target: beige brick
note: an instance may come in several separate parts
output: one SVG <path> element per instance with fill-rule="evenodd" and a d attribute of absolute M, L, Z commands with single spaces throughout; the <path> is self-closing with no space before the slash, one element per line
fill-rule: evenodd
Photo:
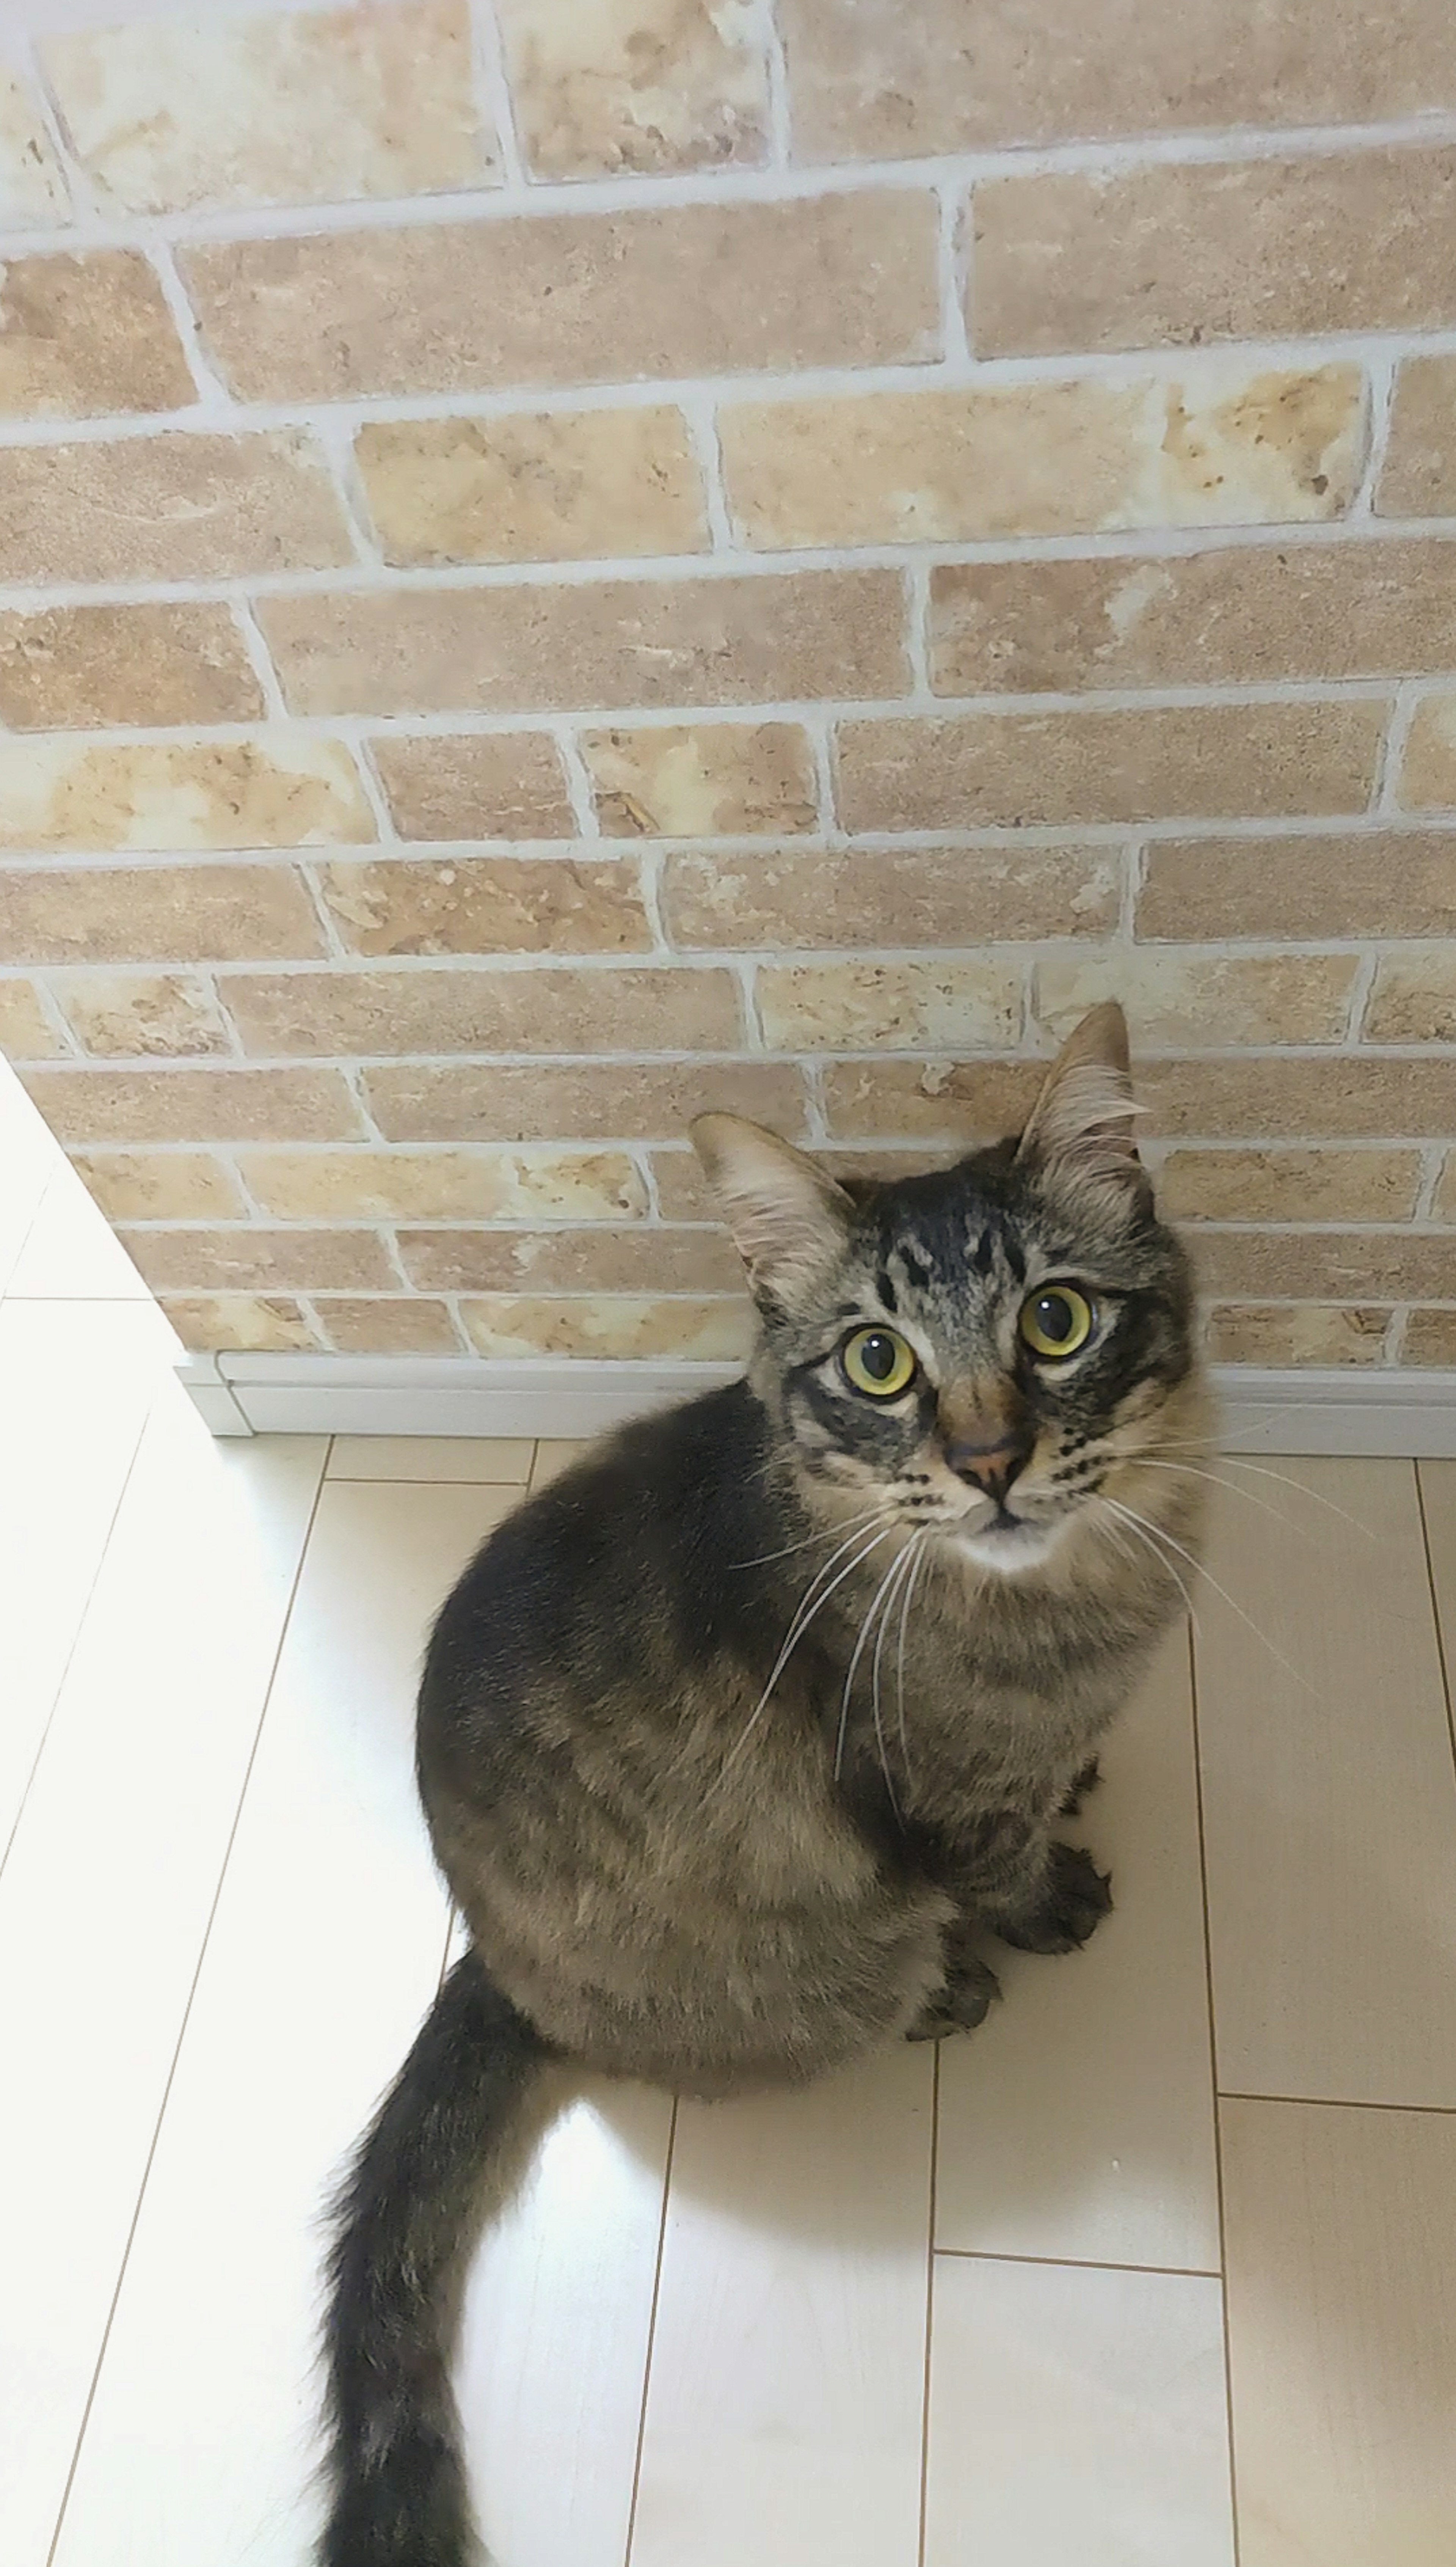
<path fill-rule="evenodd" d="M 0 980 L 0 1054 L 14 1061 L 46 1060 L 61 1052 L 63 1045 L 53 1030 L 35 987 L 27 981 L 9 978 Z"/>
<path fill-rule="evenodd" d="M 308 1056 L 507 1051 L 582 1053 L 735 1049 L 742 1039 L 737 984 L 728 972 L 679 969 L 459 971 L 403 967 L 388 970 L 229 977 L 226 1001 L 246 1051 L 256 1054 Z"/>
<path fill-rule="evenodd" d="M 624 861 L 592 863 L 571 859 L 459 858 L 437 863 L 420 860 L 330 864 L 322 873 L 322 892 L 344 945 L 363 956 L 531 953 L 579 954 L 651 951 L 652 940 L 634 863 Z"/>
<path fill-rule="evenodd" d="M 1416 1309 L 1410 1313 L 1400 1354 L 1402 1364 L 1456 1369 L 1456 1307 Z"/>
<path fill-rule="evenodd" d="M 688 1062 L 478 1064 L 465 1061 L 444 1066 L 418 1063 L 370 1068 L 363 1077 L 370 1110 L 386 1138 L 397 1141 L 662 1139 L 684 1132 L 695 1114 L 709 1110 L 733 1111 L 795 1138 L 803 1134 L 805 1102 L 801 1073 L 783 1064 L 735 1060 Z"/>
<path fill-rule="evenodd" d="M 366 424 L 357 433 L 354 451 L 385 559 L 403 565 L 561 560 L 705 551 L 710 547 L 702 480 L 682 413 L 674 407 L 632 407 L 625 410 Z"/>
<path fill-rule="evenodd" d="M 476 1351 L 489 1358 L 510 1359 L 538 1355 L 695 1360 L 735 1363 L 745 1358 L 753 1337 L 752 1309 L 743 1295 L 731 1299 L 610 1296 L 531 1298 L 494 1295 L 462 1300 L 460 1315 Z"/>
<path fill-rule="evenodd" d="M 1401 761 L 1397 784 L 1397 800 L 1406 808 L 1456 808 L 1456 690 L 1424 698 L 1418 703 Z"/>
<path fill-rule="evenodd" d="M 843 1049 L 929 1045 L 999 1048 L 1012 1041 L 1019 1030 L 1021 976 L 1017 967 L 1000 962 L 940 960 L 936 962 L 840 963 L 762 968 L 757 975 L 756 994 L 766 1044 L 782 1050 Z"/>
<path fill-rule="evenodd" d="M 317 959 L 327 950 L 314 908 L 298 872 L 287 866 L 168 866 L 0 870 L 0 961 L 51 963 Z"/>
<path fill-rule="evenodd" d="M 247 1219 L 249 1210 L 228 1167 L 213 1154 L 205 1152 L 72 1152 L 72 1163 L 99 1208 L 111 1221 L 198 1221 Z"/>
<path fill-rule="evenodd" d="M 1216 1306 L 1209 1314 L 1208 1352 L 1215 1362 L 1279 1368 L 1302 1365 L 1320 1366 L 1379 1363 L 1382 1356 L 1390 1310 L 1370 1305 L 1278 1304 L 1236 1303 Z"/>
<path fill-rule="evenodd" d="M 812 160 L 903 155 L 1254 125 L 1315 126 L 1404 117 L 1449 99 L 1456 81 L 1456 34 L 1442 0 L 1393 0 L 1379 16 L 1377 43 L 1363 0 L 1207 1 L 1196 25 L 1136 0 L 1099 0 L 1099 6 L 1068 12 L 1064 0 L 1035 0 L 969 13 L 961 0 L 780 0 L 798 153 Z"/>
<path fill-rule="evenodd" d="M 1437 1299 L 1451 1293 L 1456 1237 L 1411 1231 L 1337 1230 L 1275 1231 L 1210 1229 L 1197 1233 L 1195 1263 L 1204 1291 L 1215 1298 L 1355 1302 Z"/>
<path fill-rule="evenodd" d="M 1456 357 L 1438 356 L 1407 359 L 1400 367 L 1396 380 L 1385 459 L 1373 504 L 1378 515 L 1436 516 L 1456 513 Z"/>
<path fill-rule="evenodd" d="M 858 1138 L 879 1135 L 941 1141 L 967 1147 L 1020 1130 L 1046 1071 L 1044 1061 L 840 1061 L 824 1068 L 824 1097 L 829 1131 L 837 1137 Z"/>
<path fill-rule="evenodd" d="M 511 1220 L 616 1221 L 643 1216 L 647 1207 L 646 1187 L 634 1163 L 621 1153 L 545 1151 L 526 1156 L 490 1148 L 406 1151 L 367 1149 L 244 1153 L 239 1163 L 249 1191 L 266 1215 L 287 1220 L 406 1220 L 411 1221 Z"/>
<path fill-rule="evenodd" d="M 123 1230 L 122 1241 L 147 1283 L 156 1292 L 305 1291 L 321 1288 L 348 1292 L 399 1291 L 399 1278 L 380 1238 L 370 1229 L 275 1229 L 255 1228 Z"/>
<path fill-rule="evenodd" d="M 42 46 L 45 65 L 75 149 L 105 205 L 132 212 L 163 213 L 203 206 L 388 196 L 477 184 L 495 170 L 494 137 L 482 135 L 472 92 L 469 22 L 464 0 L 374 0 L 369 8 L 200 20 L 153 18 L 51 37 Z"/>
<path fill-rule="evenodd" d="M 1456 1149 L 1453 1149 L 1444 1163 L 1436 1196 L 1436 1214 L 1439 1219 L 1456 1222 Z M 1453 1282 L 1453 1292 L 1452 1297 L 1456 1297 L 1456 1282 Z"/>
<path fill-rule="evenodd" d="M 661 891 L 668 936 L 679 946 L 727 949 L 955 946 L 1015 939 L 1107 934 L 1117 924 L 1122 870 L 1120 851 L 1110 849 L 985 848 L 948 850 L 897 847 L 883 850 L 782 852 L 769 855 L 677 855 L 668 859 Z"/>
<path fill-rule="evenodd" d="M 1142 948 L 1128 953 L 1106 948 L 1093 957 L 1061 956 L 1038 963 L 1033 1006 L 1038 1021 L 1047 1033 L 1059 1040 L 1091 1005 L 1108 996 L 1120 998 L 1127 1012 L 1135 1043 L 1164 1046 L 1334 1042 L 1342 1038 L 1360 963 L 1354 954 L 1283 953 L 1265 956 L 1226 954 L 1210 948 Z"/>
<path fill-rule="evenodd" d="M 981 356 L 1139 348 L 1226 339 L 1306 337 L 1331 332 L 1445 328 L 1456 320 L 1456 149 L 1445 143 L 1411 145 L 1244 161 L 1152 162 L 1115 172 L 1045 174 L 986 181 L 976 189 L 971 315 L 976 353 Z"/>
<path fill-rule="evenodd" d="M 632 171 L 648 173 L 758 162 L 766 154 L 768 106 L 761 19 L 753 10 L 716 6 L 712 0 L 497 0 L 517 126 L 528 164 L 537 176 L 563 178 Z"/>
<path fill-rule="evenodd" d="M 292 430 L 233 435 L 174 430 L 152 436 L 71 444 L 0 447 L 0 555 L 12 580 L 92 582 L 229 577 L 340 566 L 354 557 L 338 496 L 311 438 Z"/>
<path fill-rule="evenodd" d="M 903 592 L 896 572 L 871 570 L 662 581 L 644 580 L 280 596 L 262 599 L 257 611 L 291 706 L 298 713 L 544 712 L 604 707 L 751 704 L 762 699 L 893 696 L 907 691 Z"/>
<path fill-rule="evenodd" d="M 256 719 L 264 711 L 262 696 L 231 615 L 221 604 L 150 604 L 62 607 L 34 613 L 0 613 L 0 723 L 21 730 L 141 724 L 159 725 Z"/>
<path fill-rule="evenodd" d="M 340 1071 L 331 1069 L 78 1069 L 33 1073 L 27 1082 L 36 1103 L 57 1138 L 67 1144 L 142 1143 L 174 1140 L 231 1142 L 352 1139 L 365 1137 L 363 1121 Z M 0 992 L 17 985 L 0 982 Z"/>
<path fill-rule="evenodd" d="M 930 641 L 933 685 L 941 695 L 975 695 L 1001 690 L 1040 691 L 1373 677 L 1441 666 L 1456 619 L 1456 544 L 1424 541 L 1227 549 L 1178 557 L 983 563 L 937 567 L 931 571 Z"/>
<path fill-rule="evenodd" d="M 72 419 L 185 409 L 196 401 L 195 388 L 155 270 L 138 250 L 94 249 L 24 257 L 5 262 L 0 273 L 0 417 Z M 12 566 L 8 525 L 3 548 L 10 578 L 30 575 Z"/>
<path fill-rule="evenodd" d="M 1456 1042 L 1456 945 L 1448 941 L 1444 945 L 1386 954 L 1380 958 L 1364 1020 L 1364 1037 L 1372 1042 Z M 1453 1109 L 1456 1113 L 1456 1071 L 1452 1073 Z"/>
<path fill-rule="evenodd" d="M 736 1291 L 742 1287 L 742 1269 L 724 1231 L 641 1225 L 631 1230 L 408 1230 L 399 1232 L 399 1248 L 407 1273 L 418 1286 L 451 1291 L 624 1292 L 636 1293 Z"/>
<path fill-rule="evenodd" d="M 397 1353 L 455 1355 L 464 1351 L 445 1303 L 436 1299 L 398 1295 L 351 1298 L 320 1297 L 315 1300 L 315 1310 L 335 1350 L 350 1354 Z"/>
<path fill-rule="evenodd" d="M 373 818 L 348 751 L 337 743 L 279 729 L 249 740 L 88 743 L 55 736 L 0 742 L 0 847 L 80 852 L 240 850 L 368 841 L 376 835 Z"/>
<path fill-rule="evenodd" d="M 1175 1150 L 1163 1164 L 1157 1181 L 1164 1214 L 1173 1219 L 1220 1222 L 1385 1222 L 1409 1219 L 1414 1215 L 1421 1174 L 1421 1157 L 1413 1150 L 1375 1149 Z"/>
<path fill-rule="evenodd" d="M 163 1296 L 160 1306 L 185 1347 L 204 1352 L 319 1351 L 324 1343 L 295 1298 L 282 1294 L 221 1293 L 186 1297 Z"/>
<path fill-rule="evenodd" d="M 412 736 L 383 734 L 368 743 L 395 825 L 402 839 L 413 842 L 495 839 L 550 839 L 575 837 L 576 825 L 555 742 L 544 732 Z"/>
<path fill-rule="evenodd" d="M 45 129 L 39 106 L 15 72 L 0 68 L 0 225 L 7 229 L 66 222 L 71 212 L 67 184 Z"/>
<path fill-rule="evenodd" d="M 1185 940 L 1456 936 L 1456 833 L 1379 830 L 1344 836 L 1284 836 L 1268 839 L 1161 841 L 1146 849 L 1144 881 L 1137 907 L 1136 932 L 1141 939 Z"/>
<path fill-rule="evenodd" d="M 1308 816 L 1361 812 L 1369 802 L 1387 713 L 1379 702 L 1339 700 L 1036 713 L 1001 711 L 936 720 L 897 717 L 848 721 L 839 727 L 840 818 L 851 831 L 907 830 L 978 825 L 1082 824 L 1183 817 Z"/>
<path fill-rule="evenodd" d="M 792 723 L 717 723 L 586 732 L 579 743 L 593 779 L 595 805 L 600 825 L 607 836 L 728 836 L 802 833 L 816 827 L 816 795 L 812 755 L 806 732 Z"/>
<path fill-rule="evenodd" d="M 186 1056 L 226 1053 L 230 1048 L 227 1031 L 206 982 L 185 974 L 152 975 L 91 972 L 54 975 L 50 987 L 83 1050 L 98 1057 Z"/>
<path fill-rule="evenodd" d="M 1035 382 L 989 389 L 836 396 L 722 407 L 719 423 L 730 507 L 746 542 L 766 548 L 881 541 L 981 539 L 1144 526 L 1260 523 L 1334 517 L 1348 506 L 1358 479 L 1363 441 L 1362 380 L 1357 367 L 1251 374 L 1246 364 L 1223 360 L 1177 380 Z"/>
<path fill-rule="evenodd" d="M 181 265 L 210 344 L 240 396 L 264 401 L 564 385 L 928 360 L 939 353 L 936 205 L 929 191 L 878 189 L 811 198 L 634 208 L 193 245 Z"/>
<path fill-rule="evenodd" d="M 1179 1061 L 1138 1056 L 1133 1065 L 1137 1093 L 1148 1110 L 1146 1134 L 1246 1140 L 1328 1138 L 1442 1137 L 1452 1129 L 1452 1063 L 1446 1059 L 1388 1058 L 1368 1052 L 1351 1056 L 1240 1055 Z M 824 1071 L 825 1106 L 832 1134 L 857 1138 L 875 1134 L 964 1144 L 1020 1128 L 1044 1073 L 1045 1063 L 942 1060 L 883 1060 L 831 1063 Z"/>

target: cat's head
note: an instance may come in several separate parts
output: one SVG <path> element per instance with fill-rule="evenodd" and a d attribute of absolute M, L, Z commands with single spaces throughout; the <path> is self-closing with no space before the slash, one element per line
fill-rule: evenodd
<path fill-rule="evenodd" d="M 1194 1458 L 1204 1419 L 1190 1273 L 1182 1247 L 1157 1216 L 1151 1184 L 1136 1152 L 1125 1021 L 1110 1002 L 1083 1019 L 1051 1068 L 1023 1132 L 937 1173 L 897 1180 L 837 1182 L 786 1141 L 732 1115 L 700 1116 L 692 1135 L 739 1252 L 762 1324 L 752 1377 L 787 1437 L 802 1485 L 885 1508 L 888 1520 L 930 1527 L 983 1569 L 1012 1574 L 1039 1569 L 1079 1526 L 1115 1540 L 1119 1509 L 1157 1452 Z"/>

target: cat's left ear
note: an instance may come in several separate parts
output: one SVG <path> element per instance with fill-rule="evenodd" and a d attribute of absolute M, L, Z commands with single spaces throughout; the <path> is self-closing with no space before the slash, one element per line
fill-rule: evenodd
<path fill-rule="evenodd" d="M 1143 1111 L 1133 1097 L 1126 1022 L 1121 1006 L 1106 1000 L 1086 1014 L 1067 1039 L 1047 1075 L 1020 1140 L 1018 1161 L 1040 1161 L 1114 1194 L 1144 1193 L 1148 1182 L 1137 1153 L 1133 1121 Z"/>
<path fill-rule="evenodd" d="M 695 1118 L 690 1128 L 692 1139 L 743 1263 L 753 1296 L 791 1311 L 810 1300 L 843 1245 L 853 1210 L 849 1197 L 804 1154 L 763 1127 L 728 1113 L 707 1113 Z"/>

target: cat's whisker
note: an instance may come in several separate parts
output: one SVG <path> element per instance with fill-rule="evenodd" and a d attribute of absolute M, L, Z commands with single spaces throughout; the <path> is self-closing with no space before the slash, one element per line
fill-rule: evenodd
<path fill-rule="evenodd" d="M 1105 1500 L 1130 1520 L 1140 1523 L 1149 1534 L 1170 1547 L 1199 1573 L 1253 1634 L 1281 1668 L 1314 1700 L 1319 1699 L 1317 1690 L 1284 1654 L 1207 1568 L 1162 1528 L 1151 1524 L 1117 1502 Z M 1176 1575 L 1169 1563 L 1169 1573 Z"/>
<path fill-rule="evenodd" d="M 835 1782 L 840 1780 L 853 1684 L 857 1670 L 882 1600 L 889 1594 L 901 1570 L 905 1555 L 903 1551 L 896 1558 L 873 1597 L 863 1619 L 849 1661 L 843 1689 L 834 1763 Z"/>
<path fill-rule="evenodd" d="M 1320 1506 L 1372 1542 L 1378 1542 L 1380 1537 L 1369 1527 L 1324 1495 L 1286 1474 L 1238 1456 L 1224 1453 L 1217 1458 L 1225 1468 L 1242 1470 L 1278 1483 Z M 1164 1444 L 1157 1448 L 1158 1452 L 1171 1454 L 1186 1449 L 1207 1453 L 1207 1446 Z"/>
<path fill-rule="evenodd" d="M 844 1551 L 861 1538 L 862 1529 L 854 1535 L 819 1569 L 804 1595 L 758 1702 L 737 1742 L 725 1760 L 715 1783 L 708 1788 L 710 1793 L 721 1786 L 750 1738 L 793 1651 L 820 1609 L 833 1593 L 896 1529 L 891 1525 L 873 1535 L 809 1605 L 808 1598 Z"/>
<path fill-rule="evenodd" d="M 1231 1494 L 1239 1496 L 1280 1523 L 1289 1522 L 1282 1510 L 1253 1493 L 1221 1478 L 1216 1472 L 1189 1464 L 1163 1460 L 1146 1454 L 1128 1458 L 1126 1467 L 1135 1469 L 1148 1468 L 1205 1481 Z M 1309 1538 L 1307 1528 L 1291 1527 L 1303 1538 Z"/>
<path fill-rule="evenodd" d="M 855 1518 L 837 1523 L 773 1552 L 727 1564 L 729 1569 L 741 1569 L 773 1563 L 826 1541 L 832 1541 L 836 1534 L 851 1533 L 889 1514 L 890 1510 L 886 1504 L 878 1503 Z"/>
<path fill-rule="evenodd" d="M 881 1664 L 895 1603 L 894 1579 L 902 1579 L 902 1589 L 909 1579 L 923 1535 L 915 1534 L 897 1559 L 889 1583 L 890 1589 L 880 1621 L 872 1664 L 872 1709 L 879 1759 L 890 1799 L 897 1821 L 901 1820 L 901 1813 L 888 1762 L 882 1721 L 880 1683 Z"/>
<path fill-rule="evenodd" d="M 905 1662 L 908 1619 L 912 1597 L 928 1553 L 931 1529 L 927 1529 L 912 1542 L 913 1565 L 902 1593 L 897 1658 L 898 1729 L 902 1757 L 912 1791 L 915 1787 L 915 1778 L 909 1752 L 905 1708 Z"/>
<path fill-rule="evenodd" d="M 1201 1624 L 1190 1590 L 1178 1571 L 1154 1546 L 1150 1527 L 1117 1501 L 1098 1495 L 1095 1502 L 1113 1513 L 1138 1537 L 1154 1559 L 1174 1581 L 1184 1599 L 1190 1620 L 1195 1631 L 1201 1631 Z"/>

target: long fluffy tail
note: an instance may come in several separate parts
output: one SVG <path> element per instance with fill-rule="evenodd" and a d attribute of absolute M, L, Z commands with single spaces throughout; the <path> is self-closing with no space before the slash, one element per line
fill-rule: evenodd
<path fill-rule="evenodd" d="M 506 2150 L 543 2046 L 529 2025 L 490 1984 L 473 1953 L 454 1966 L 359 2150 L 339 2196 L 327 2330 L 332 2510 L 319 2553 L 320 2567 L 466 2567 L 473 2553 L 466 2487 L 448 2374 L 453 2278 L 469 2240 L 483 2176 Z"/>

